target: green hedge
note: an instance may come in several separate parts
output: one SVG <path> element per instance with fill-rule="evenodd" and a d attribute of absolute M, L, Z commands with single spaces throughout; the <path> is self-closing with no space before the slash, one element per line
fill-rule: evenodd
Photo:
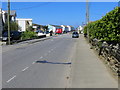
<path fill-rule="evenodd" d="M 37 38 L 36 33 L 32 31 L 26 31 L 24 33 L 23 31 L 21 38 L 23 39 L 21 40 L 30 39 Z"/>
<path fill-rule="evenodd" d="M 119 20 L 120 16 L 120 7 L 116 7 L 116 8 L 108 13 L 104 16 L 102 17 L 103 18 L 94 22 L 89 23 L 88 25 L 84 27 L 84 33 L 87 33 L 87 27 L 89 31 L 89 35 L 91 39 L 96 38 L 100 40 L 109 41 L 113 41 L 120 42 L 120 24 Z"/>

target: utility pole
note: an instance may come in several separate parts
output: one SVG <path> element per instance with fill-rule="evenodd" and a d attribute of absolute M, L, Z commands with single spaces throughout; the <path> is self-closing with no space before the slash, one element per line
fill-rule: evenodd
<path fill-rule="evenodd" d="M 10 0 L 8 0 L 8 12 L 7 16 L 8 24 L 8 43 L 10 46 Z"/>
<path fill-rule="evenodd" d="M 86 26 L 89 22 L 89 0 L 86 0 Z M 89 28 L 87 28 L 87 33 L 88 39 L 89 41 Z"/>

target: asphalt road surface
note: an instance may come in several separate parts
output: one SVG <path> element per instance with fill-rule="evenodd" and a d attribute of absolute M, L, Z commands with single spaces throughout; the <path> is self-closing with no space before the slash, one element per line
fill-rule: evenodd
<path fill-rule="evenodd" d="M 32 43 L 28 43 L 16 44 L 12 46 L 4 46 L 2 52 L 2 87 L 5 88 L 117 88 L 118 86 L 117 82 L 110 74 L 105 66 L 98 57 L 93 51 L 88 44 L 83 36 L 84 35 L 80 35 L 80 38 L 72 38 L 71 34 L 65 34 L 63 35 L 55 36 L 43 41 Z"/>
<path fill-rule="evenodd" d="M 3 61 L 2 62 L 2 85 L 3 88 L 65 88 L 69 87 L 69 77 L 71 64 L 71 60 L 73 53 L 74 52 L 76 43 L 78 39 L 72 39 L 70 34 L 66 34 L 68 35 L 61 35 L 57 37 L 54 37 L 48 40 L 42 41 L 35 43 L 21 46 L 13 49 L 13 48 L 5 52 L 4 51 L 5 46 L 3 49 L 2 58 Z M 44 62 L 45 61 L 47 62 Z"/>

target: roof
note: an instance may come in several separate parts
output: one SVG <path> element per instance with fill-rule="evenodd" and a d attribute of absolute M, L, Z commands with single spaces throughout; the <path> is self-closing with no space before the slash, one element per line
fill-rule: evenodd
<path fill-rule="evenodd" d="M 62 27 L 58 25 L 53 25 L 49 24 L 52 26 L 57 27 Z"/>
<path fill-rule="evenodd" d="M 65 25 L 60 25 L 66 27 L 68 26 Z"/>
<path fill-rule="evenodd" d="M 41 25 L 33 23 L 33 26 L 44 26 L 46 25 Z"/>
<path fill-rule="evenodd" d="M 15 10 L 11 10 L 10 13 L 10 15 L 16 15 L 16 11 Z M 6 13 L 8 13 L 7 9 L 5 12 Z"/>
<path fill-rule="evenodd" d="M 72 27 L 74 26 L 67 25 L 67 27 Z"/>
<path fill-rule="evenodd" d="M 33 20 L 30 18 L 18 18 L 15 20 L 22 20 L 26 21 L 29 20 Z"/>

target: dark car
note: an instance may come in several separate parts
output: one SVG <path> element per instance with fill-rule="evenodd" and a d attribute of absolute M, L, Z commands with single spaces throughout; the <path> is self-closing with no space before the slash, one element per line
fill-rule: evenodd
<path fill-rule="evenodd" d="M 21 32 L 15 31 L 10 31 L 10 40 L 19 40 L 21 36 Z M 8 39 L 8 32 L 4 32 L 2 36 L 2 40 L 5 41 L 9 40 Z"/>
<path fill-rule="evenodd" d="M 79 38 L 79 36 L 78 32 L 73 32 L 72 34 L 72 38 Z"/>

